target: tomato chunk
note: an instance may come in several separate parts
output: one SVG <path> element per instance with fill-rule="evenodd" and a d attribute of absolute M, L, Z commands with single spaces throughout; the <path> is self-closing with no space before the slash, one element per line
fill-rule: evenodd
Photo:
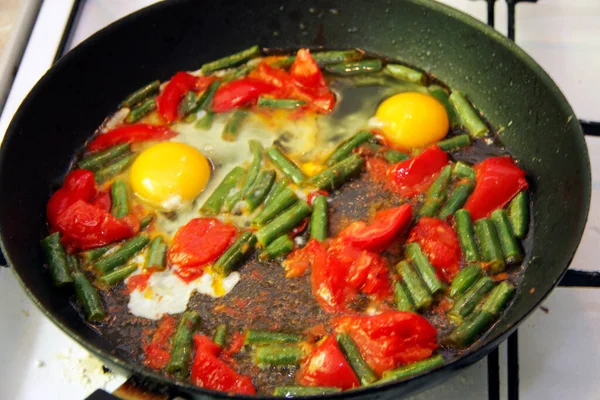
<path fill-rule="evenodd" d="M 219 87 L 214 95 L 212 107 L 213 111 L 218 112 L 223 112 L 245 105 L 253 103 L 257 100 L 260 95 L 272 93 L 276 91 L 276 87 L 263 81 L 251 78 L 242 78 L 237 80 L 227 83 Z"/>
<path fill-rule="evenodd" d="M 94 178 L 93 172 L 84 169 L 80 169 L 69 173 L 66 177 L 62 187 L 52 195 L 48 203 L 46 212 L 48 220 L 53 230 L 58 230 L 57 222 L 58 216 L 73 204 L 79 200 L 86 202 L 90 201 L 96 194 Z"/>
<path fill-rule="evenodd" d="M 158 113 L 159 112 L 167 122 L 170 123 L 176 120 L 178 116 L 178 109 L 179 103 L 186 93 L 194 88 L 198 82 L 198 77 L 192 75 L 185 72 L 177 72 L 171 79 L 156 99 Z"/>
<path fill-rule="evenodd" d="M 160 370 L 166 367 L 170 358 L 171 348 L 171 344 L 170 339 L 175 330 L 175 321 L 173 317 L 167 316 L 162 319 L 152 337 L 149 343 L 145 344 L 143 348 L 145 356 L 143 363 L 153 369 Z"/>
<path fill-rule="evenodd" d="M 88 150 L 92 152 L 103 150 L 118 144 L 142 142 L 147 141 L 160 141 L 170 139 L 178 134 L 167 127 L 140 123 L 122 126 L 100 135 L 93 140 L 88 146 Z"/>
<path fill-rule="evenodd" d="M 286 259 L 282 264 L 284 268 L 286 277 L 289 278 L 302 276 L 313 263 L 316 257 L 322 256 L 325 252 L 325 249 L 321 243 L 313 239 L 311 239 L 305 247 L 294 250 Z"/>
<path fill-rule="evenodd" d="M 322 344 L 318 346 L 303 364 L 300 369 L 297 375 L 297 380 L 300 385 L 310 386 L 338 387 L 343 390 L 361 386 L 352 368 L 348 363 L 339 348 L 335 336 L 331 335 Z"/>
<path fill-rule="evenodd" d="M 458 236 L 451 226 L 440 219 L 427 217 L 422 217 L 410 232 L 408 242 L 418 242 L 431 263 L 435 268 L 438 276 L 444 281 L 449 283 L 460 270 L 461 250 L 460 244 Z"/>
<path fill-rule="evenodd" d="M 442 168 L 448 164 L 448 155 L 436 145 L 433 145 L 415 157 L 400 162 L 391 167 L 388 171 L 388 186 L 394 191 L 405 197 L 411 197 L 419 194 L 426 190 L 436 175 Z"/>
<path fill-rule="evenodd" d="M 503 207 L 520 191 L 528 188 L 528 183 L 525 177 L 526 172 L 519 168 L 510 157 L 494 157 L 486 159 L 474 167 L 476 171 L 476 186 L 473 192 L 469 198 L 464 208 L 470 212 L 473 221 L 488 217 L 495 210 Z"/>
<path fill-rule="evenodd" d="M 408 312 L 388 311 L 377 315 L 371 316 L 341 317 L 334 320 L 333 324 L 336 331 L 348 333 L 356 343 L 362 356 L 375 372 L 379 374 L 402 365 L 409 364 L 430 357 L 438 346 L 436 329 L 423 317 L 417 314 Z"/>
<path fill-rule="evenodd" d="M 350 295 L 346 293 L 346 283 L 347 267 L 333 254 L 325 251 L 315 256 L 311 268 L 311 275 L 310 277 L 312 292 L 322 309 L 327 312 L 336 312 L 346 310 L 348 300 L 350 299 Z"/>

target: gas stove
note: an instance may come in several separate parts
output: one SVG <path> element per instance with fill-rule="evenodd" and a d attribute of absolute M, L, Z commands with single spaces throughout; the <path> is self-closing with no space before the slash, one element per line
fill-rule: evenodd
<path fill-rule="evenodd" d="M 581 120 L 591 158 L 593 183 L 591 209 L 584 236 L 567 275 L 539 309 L 531 315 L 509 339 L 490 355 L 441 384 L 408 398 L 412 400 L 447 399 L 496 399 L 597 398 L 600 388 L 597 376 L 600 364 L 595 347 L 600 347 L 600 291 L 595 289 L 600 283 L 600 263 L 596 258 L 596 246 L 600 238 L 600 137 L 600 108 L 600 81 L 595 75 L 600 69 L 600 3 L 587 0 L 545 0 L 540 2 L 512 0 L 441 0 L 489 24 L 515 41 L 538 62 L 558 84 Z M 9 399 L 52 399 L 115 398 L 109 395 L 129 377 L 104 369 L 102 364 L 46 319 L 25 294 L 9 269 L 0 269 L 0 290 L 4 303 L 12 306 L 0 308 L 0 337 L 4 366 L 0 375 L 1 397 Z M 19 31 L 25 51 L 12 67 L 18 68 L 0 116 L 0 136 L 4 133 L 19 104 L 34 84 L 57 59 L 98 30 L 130 13 L 157 1 L 149 0 L 46 0 L 39 7 L 39 2 L 32 2 L 39 10 L 31 32 Z"/>

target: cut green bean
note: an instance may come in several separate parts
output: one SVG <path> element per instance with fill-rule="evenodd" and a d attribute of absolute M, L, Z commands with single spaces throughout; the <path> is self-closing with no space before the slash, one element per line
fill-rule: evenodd
<path fill-rule="evenodd" d="M 337 64 L 343 62 L 347 62 L 360 60 L 364 54 L 356 50 L 346 50 L 344 51 L 327 51 L 311 53 L 312 56 L 319 66 L 322 66 L 330 64 Z"/>
<path fill-rule="evenodd" d="M 311 208 L 305 201 L 299 200 L 290 208 L 267 224 L 260 228 L 256 233 L 256 237 L 259 244 L 264 247 L 280 236 L 289 232 L 301 222 L 306 217 L 311 213 Z"/>
<path fill-rule="evenodd" d="M 471 344 L 494 320 L 494 316 L 488 312 L 484 311 L 476 311 L 460 325 L 448 336 L 447 341 L 459 347 L 464 347 Z"/>
<path fill-rule="evenodd" d="M 138 121 L 155 110 L 157 108 L 156 99 L 154 96 L 145 100 L 136 107 L 132 109 L 124 121 L 129 124 L 134 123 Z"/>
<path fill-rule="evenodd" d="M 157 268 L 161 270 L 165 268 L 165 258 L 168 247 L 164 240 L 162 236 L 159 235 L 154 238 L 150 244 L 145 262 L 145 268 Z"/>
<path fill-rule="evenodd" d="M 84 158 L 78 162 L 78 166 L 83 169 L 94 171 L 97 171 L 114 160 L 130 152 L 130 145 L 127 143 L 113 146 L 107 149 L 102 151 L 96 152 Z"/>
<path fill-rule="evenodd" d="M 466 202 L 471 193 L 473 192 L 475 185 L 473 181 L 465 179 L 457 184 L 450 196 L 440 211 L 438 217 L 443 220 L 452 215 L 462 207 Z"/>
<path fill-rule="evenodd" d="M 312 206 L 313 210 L 311 217 L 310 226 L 310 237 L 320 242 L 326 240 L 328 235 L 328 226 L 327 203 L 327 197 L 322 195 L 317 195 L 313 200 Z"/>
<path fill-rule="evenodd" d="M 484 261 L 486 261 L 489 265 L 488 271 L 492 274 L 496 274 L 504 271 L 505 267 L 504 256 L 501 245 L 495 225 L 491 219 L 483 218 L 476 221 L 475 225 L 475 229 L 480 246 L 481 253 Z"/>
<path fill-rule="evenodd" d="M 210 111 L 211 109 L 212 101 L 216 92 L 220 85 L 220 80 L 216 80 L 210 84 L 208 88 L 201 94 L 196 103 L 195 108 L 190 112 L 197 113 L 201 110 Z"/>
<path fill-rule="evenodd" d="M 442 169 L 439 175 L 431 185 L 427 193 L 425 201 L 419 212 L 419 216 L 425 216 L 432 217 L 436 215 L 445 201 L 447 196 L 447 188 L 449 184 L 452 170 L 452 166 L 448 165 Z"/>
<path fill-rule="evenodd" d="M 203 116 L 199 117 L 195 124 L 195 128 L 203 130 L 209 130 L 212 126 L 214 118 L 215 113 L 209 110 L 205 110 L 205 112 Z"/>
<path fill-rule="evenodd" d="M 433 300 L 427 288 L 412 265 L 406 261 L 402 261 L 396 265 L 397 271 L 402 278 L 405 285 L 408 290 L 417 310 L 427 309 L 431 305 Z"/>
<path fill-rule="evenodd" d="M 179 104 L 178 111 L 179 117 L 183 118 L 190 114 L 196 107 L 198 99 L 194 91 L 188 91 L 181 100 Z"/>
<path fill-rule="evenodd" d="M 229 194 L 241 180 L 244 175 L 245 171 L 241 166 L 236 166 L 228 173 L 202 206 L 200 210 L 203 214 L 210 215 L 218 215 L 224 203 Z"/>
<path fill-rule="evenodd" d="M 257 106 L 260 107 L 268 108 L 289 109 L 295 109 L 307 104 L 303 101 L 291 99 L 278 99 L 262 96 L 258 97 Z"/>
<path fill-rule="evenodd" d="M 75 272 L 80 271 L 80 264 L 78 258 L 75 254 L 69 254 L 71 255 L 67 255 L 67 264 L 69 271 L 71 274 Z"/>
<path fill-rule="evenodd" d="M 456 301 L 448 314 L 450 317 L 456 320 L 461 321 L 475 310 L 477 306 L 488 292 L 494 287 L 494 282 L 489 276 L 485 276 L 481 278 L 461 296 Z"/>
<path fill-rule="evenodd" d="M 384 152 L 384 159 L 389 163 L 394 164 L 405 160 L 409 158 L 410 158 L 410 156 L 397 150 L 389 149 Z"/>
<path fill-rule="evenodd" d="M 219 324 L 221 325 L 218 325 L 215 331 L 214 338 L 213 340 L 215 344 L 217 344 L 224 348 L 226 340 L 227 330 L 227 325 L 223 324 Z"/>
<path fill-rule="evenodd" d="M 347 62 L 336 64 L 326 65 L 325 70 L 330 73 L 340 75 L 345 75 L 345 76 L 376 72 L 381 71 L 382 67 L 382 62 L 378 58 L 373 60 L 364 60 L 352 62 Z"/>
<path fill-rule="evenodd" d="M 336 335 L 337 342 L 341 351 L 359 379 L 362 385 L 369 385 L 377 380 L 377 376 L 367 363 L 365 361 L 361 355 L 357 345 L 349 335 L 344 333 Z"/>
<path fill-rule="evenodd" d="M 73 273 L 73 277 L 75 293 L 79 304 L 82 306 L 83 312 L 87 320 L 91 322 L 96 322 L 104 319 L 105 315 L 103 304 L 97 290 L 86 277 L 82 272 L 78 271 Z"/>
<path fill-rule="evenodd" d="M 449 295 L 455 299 L 463 294 L 483 275 L 483 271 L 481 267 L 477 264 L 472 264 L 462 269 L 455 277 L 452 281 Z"/>
<path fill-rule="evenodd" d="M 247 345 L 257 345 L 283 343 L 296 343 L 301 341 L 301 336 L 297 334 L 287 333 L 282 332 L 265 330 L 257 329 L 248 329 L 246 332 L 244 344 Z"/>
<path fill-rule="evenodd" d="M 489 129 L 483 121 L 479 114 L 471 104 L 464 96 L 463 94 L 457 91 L 454 91 L 450 94 L 449 99 L 456 111 L 462 124 L 469 134 L 476 138 L 485 137 L 489 134 Z"/>
<path fill-rule="evenodd" d="M 146 246 L 150 240 L 146 235 L 141 234 L 124 243 L 120 248 L 108 255 L 98 260 L 93 266 L 104 274 L 106 274 L 118 267 L 123 265 L 132 257 Z"/>
<path fill-rule="evenodd" d="M 254 46 L 239 52 L 219 59 L 205 64 L 201 67 L 201 71 L 205 76 L 215 71 L 235 66 L 247 61 L 260 55 L 261 51 L 260 47 L 258 45 L 254 45 Z"/>
<path fill-rule="evenodd" d="M 255 140 L 249 140 L 249 146 L 253 154 L 253 158 L 240 187 L 239 190 L 232 190 L 224 202 L 225 211 L 230 212 L 238 202 L 242 200 L 250 190 L 254 184 L 259 174 L 263 156 L 263 149 L 261 143 Z"/>
<path fill-rule="evenodd" d="M 265 205 L 267 205 L 280 193 L 288 186 L 291 184 L 291 180 L 288 176 L 284 176 L 274 184 L 265 201 Z"/>
<path fill-rule="evenodd" d="M 114 217 L 118 218 L 122 218 L 129 214 L 129 200 L 128 189 L 126 184 L 123 180 L 119 179 L 112 183 L 111 190 L 112 206 L 111 213 Z"/>
<path fill-rule="evenodd" d="M 131 164 L 135 158 L 135 154 L 130 154 L 122 157 L 112 163 L 101 169 L 94 174 L 96 183 L 100 184 L 118 175 L 127 169 Z"/>
<path fill-rule="evenodd" d="M 481 307 L 482 311 L 487 312 L 491 314 L 496 317 L 499 316 L 502 311 L 512 297 L 516 290 L 513 285 L 506 281 L 501 281 L 492 291 Z"/>
<path fill-rule="evenodd" d="M 406 255 L 413 261 L 423 280 L 431 293 L 434 294 L 443 289 L 444 285 L 437 276 L 435 268 L 430 263 L 427 257 L 423 252 L 419 244 L 413 242 L 406 246 Z"/>
<path fill-rule="evenodd" d="M 399 311 L 407 311 L 414 312 L 415 307 L 409 293 L 407 288 L 405 287 L 403 283 L 399 282 L 395 282 L 394 287 L 394 294 L 396 309 Z"/>
<path fill-rule="evenodd" d="M 297 165 L 288 158 L 275 146 L 273 146 L 266 150 L 266 154 L 277 168 L 286 175 L 291 178 L 293 182 L 297 184 L 301 184 L 306 178 L 303 172 L 299 169 Z"/>
<path fill-rule="evenodd" d="M 471 137 L 467 134 L 463 134 L 455 136 L 450 138 L 437 142 L 438 147 L 439 147 L 444 151 L 448 152 L 457 150 L 460 148 L 468 146 L 471 144 Z"/>
<path fill-rule="evenodd" d="M 425 85 L 427 82 L 427 75 L 422 72 L 403 65 L 397 64 L 388 64 L 385 68 L 385 72 L 397 79 L 403 80 L 417 84 L 421 85 Z"/>
<path fill-rule="evenodd" d="M 122 101 L 121 106 L 126 107 L 132 107 L 136 105 L 149 97 L 153 96 L 159 92 L 160 84 L 159 80 L 156 80 L 140 88 L 129 95 Z"/>
<path fill-rule="evenodd" d="M 439 101 L 445 108 L 447 113 L 451 128 L 455 128 L 460 126 L 460 120 L 457 115 L 453 105 L 450 103 L 449 96 L 447 92 L 442 86 L 433 85 L 428 88 L 431 95 Z"/>
<path fill-rule="evenodd" d="M 466 261 L 470 263 L 480 261 L 481 257 L 475 237 L 474 229 L 469 211 L 464 209 L 460 209 L 454 213 L 455 219 L 456 229 L 464 256 Z"/>
<path fill-rule="evenodd" d="M 341 389 L 336 387 L 298 386 L 279 386 L 274 389 L 273 396 L 290 398 L 294 397 L 315 396 L 325 395 L 335 393 L 341 392 Z"/>
<path fill-rule="evenodd" d="M 216 272 L 222 276 L 227 276 L 243 262 L 246 256 L 254 250 L 256 242 L 256 236 L 251 232 L 246 231 L 240 235 L 236 241 L 218 258 L 213 267 Z"/>
<path fill-rule="evenodd" d="M 257 216 L 252 219 L 252 224 L 256 226 L 262 226 L 264 225 L 279 215 L 292 206 L 298 201 L 298 197 L 292 189 L 288 187 L 286 187 L 270 201 L 265 206 Z"/>
<path fill-rule="evenodd" d="M 231 142 L 236 141 L 239 135 L 241 126 L 244 120 L 250 115 L 248 111 L 237 109 L 233 114 L 227 122 L 223 130 L 222 135 L 222 140 Z"/>
<path fill-rule="evenodd" d="M 264 260 L 270 260 L 287 255 L 294 249 L 295 245 L 293 240 L 289 238 L 288 234 L 284 234 L 279 237 L 269 244 L 259 255 L 259 259 Z"/>
<path fill-rule="evenodd" d="M 529 206 L 527 192 L 525 191 L 520 191 L 511 202 L 509 208 L 509 212 L 510 220 L 515 236 L 520 239 L 523 239 L 527 233 L 529 221 Z"/>
<path fill-rule="evenodd" d="M 112 248 L 115 246 L 111 244 L 102 247 L 96 248 L 80 253 L 80 256 L 84 265 L 88 265 L 99 259 L 101 257 Z"/>
<path fill-rule="evenodd" d="M 393 370 L 383 372 L 381 381 L 385 381 L 406 379 L 423 373 L 442 366 L 445 364 L 445 360 L 441 353 L 430 358 L 412 363 Z"/>
<path fill-rule="evenodd" d="M 476 177 L 475 171 L 474 171 L 472 167 L 465 163 L 461 161 L 459 161 L 454 165 L 453 170 L 453 176 L 460 178 L 466 178 L 472 180 L 470 181 L 475 181 Z"/>
<path fill-rule="evenodd" d="M 271 170 L 265 170 L 260 172 L 256 181 L 254 185 L 247 195 L 245 200 L 249 211 L 253 211 L 254 210 L 263 203 L 269 192 L 275 180 L 276 175 L 275 171 Z"/>
<path fill-rule="evenodd" d="M 140 222 L 140 229 L 143 230 L 149 226 L 154 220 L 155 218 L 155 214 L 153 213 L 149 213 L 151 214 L 147 214 L 145 217 L 144 216 Z"/>
<path fill-rule="evenodd" d="M 117 269 L 97 279 L 106 286 L 111 286 L 115 285 L 124 280 L 138 269 L 136 265 L 128 265 Z"/>
<path fill-rule="evenodd" d="M 48 264 L 48 270 L 55 286 L 63 286 L 72 283 L 73 279 L 67 263 L 67 257 L 64 249 L 60 241 L 60 234 L 56 232 L 44 238 L 40 243 Z"/>
<path fill-rule="evenodd" d="M 330 191 L 336 189 L 346 182 L 351 177 L 360 172 L 364 164 L 363 158 L 357 154 L 352 154 L 341 161 L 318 174 L 310 179 L 310 183 L 320 189 Z"/>
<path fill-rule="evenodd" d="M 332 154 L 329 157 L 326 161 L 326 166 L 332 166 L 337 163 L 349 156 L 355 148 L 373 138 L 374 136 L 372 132 L 366 131 L 361 131 L 339 144 Z"/>
<path fill-rule="evenodd" d="M 200 315 L 197 311 L 185 311 L 178 326 L 173 342 L 173 349 L 166 369 L 168 373 L 180 378 L 184 378 L 188 376 L 189 372 L 189 368 L 190 358 L 193 346 L 193 336 L 201 320 Z"/>
<path fill-rule="evenodd" d="M 267 366 L 281 366 L 298 365 L 304 356 L 304 353 L 301 347 L 297 345 L 288 345 L 276 344 L 274 345 L 260 346 L 255 349 L 254 354 L 254 363 L 257 365 L 262 367 Z"/>
<path fill-rule="evenodd" d="M 493 212 L 492 211 L 491 218 L 494 222 L 499 238 L 503 250 L 505 263 L 509 265 L 520 263 L 523 259 L 523 255 L 520 246 L 514 233 L 513 232 L 509 217 L 507 211 L 500 209 Z"/>

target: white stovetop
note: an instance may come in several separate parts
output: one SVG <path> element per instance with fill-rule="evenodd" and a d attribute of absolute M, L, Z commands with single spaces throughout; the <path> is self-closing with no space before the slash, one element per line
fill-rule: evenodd
<path fill-rule="evenodd" d="M 49 322 L 27 298 L 10 271 L 2 269 L 0 273 L 0 290 L 2 301 L 0 308 L 0 346 L 3 364 L 0 374 L 0 399 L 47 399 L 80 400 L 100 386 L 110 391 L 122 383 L 126 377 L 102 373 L 101 364 Z M 537 311 L 519 328 L 520 358 L 520 394 L 523 399 L 567 398 L 592 399 L 600 397 L 600 382 L 597 378 L 600 365 L 600 290 L 557 288 L 544 304 L 550 312 Z M 581 119 L 600 121 L 600 80 L 596 76 L 600 68 L 600 0 L 544 0 L 537 4 L 524 3 L 517 6 L 517 43 L 544 67 L 560 86 Z M 0 118 L 0 139 L 22 99 L 39 78 L 51 64 L 67 18 L 74 0 L 45 0 L 3 114 Z M 600 233 L 600 138 L 587 138 L 592 162 L 593 186 L 592 207 L 584 237 L 572 265 L 576 269 L 600 270 L 600 262 L 596 256 Z M 156 1 L 150 0 L 88 0 L 83 3 L 83 12 L 76 26 L 73 46 L 114 20 Z M 421 400 L 444 398 L 466 400 L 487 398 L 487 374 L 485 360 L 466 369 L 456 377 L 436 387 L 411 398 Z M 463 0 L 442 0 L 482 20 L 486 18 L 486 2 Z M 506 25 L 506 5 L 499 1 L 496 7 L 496 26 L 504 33 Z M 504 346 L 500 350 L 502 398 L 506 398 L 506 364 Z"/>

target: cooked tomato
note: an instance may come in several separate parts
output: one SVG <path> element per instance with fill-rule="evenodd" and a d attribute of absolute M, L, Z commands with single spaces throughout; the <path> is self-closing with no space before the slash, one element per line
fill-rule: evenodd
<path fill-rule="evenodd" d="M 411 197 L 419 194 L 426 190 L 440 170 L 448 164 L 448 155 L 435 144 L 418 155 L 394 165 L 388 170 L 388 186 L 394 191 L 405 197 Z"/>
<path fill-rule="evenodd" d="M 140 123 L 136 124 L 125 125 L 109 131 L 98 136 L 88 145 L 88 150 L 92 152 L 103 150 L 118 144 L 142 142 L 147 141 L 163 141 L 174 137 L 178 134 L 167 127 Z"/>
<path fill-rule="evenodd" d="M 146 344 L 143 349 L 145 356 L 143 363 L 153 369 L 160 370 L 166 367 L 169 361 L 172 346 L 170 339 L 175 330 L 175 322 L 174 318 L 170 316 L 165 316 L 160 322 L 149 343 Z"/>
<path fill-rule="evenodd" d="M 80 169 L 69 173 L 65 178 L 63 186 L 52 195 L 48 203 L 46 212 L 48 220 L 53 230 L 58 230 L 57 221 L 59 215 L 69 208 L 73 204 L 79 200 L 89 202 L 94 197 L 96 192 L 95 187 L 94 175 L 91 171 Z"/>
<path fill-rule="evenodd" d="M 147 286 L 149 280 L 152 274 L 148 272 L 145 272 L 140 274 L 134 275 L 129 277 L 127 281 L 127 288 L 129 294 L 136 290 L 143 291 Z"/>
<path fill-rule="evenodd" d="M 178 107 L 181 100 L 187 92 L 195 88 L 198 82 L 198 77 L 192 75 L 185 72 L 177 72 L 171 79 L 156 99 L 157 106 L 157 110 L 168 123 L 170 123 L 176 120 L 178 116 Z M 203 79 L 204 84 L 207 79 Z"/>
<path fill-rule="evenodd" d="M 315 255 L 311 268 L 311 276 L 310 276 L 312 292 L 322 309 L 328 312 L 336 312 L 346 310 L 349 296 L 346 295 L 346 282 L 347 268 L 333 253 L 323 251 Z"/>
<path fill-rule="evenodd" d="M 90 204 L 91 204 L 96 207 L 108 212 L 111 210 L 112 205 L 112 201 L 111 194 L 107 191 L 99 191 L 96 195 L 91 201 Z"/>
<path fill-rule="evenodd" d="M 242 78 L 227 83 L 219 87 L 214 95 L 212 107 L 213 111 L 218 112 L 224 112 L 242 106 L 256 102 L 260 95 L 273 93 L 277 88 L 270 84 L 260 80 L 252 78 Z"/>

